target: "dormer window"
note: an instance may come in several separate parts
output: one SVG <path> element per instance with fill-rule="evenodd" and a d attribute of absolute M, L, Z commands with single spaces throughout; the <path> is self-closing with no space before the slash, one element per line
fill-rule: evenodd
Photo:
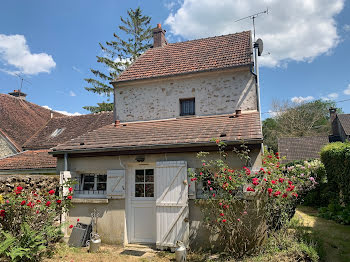
<path fill-rule="evenodd" d="M 51 135 L 51 137 L 57 137 L 59 135 L 63 132 L 65 128 L 57 128 Z"/>
<path fill-rule="evenodd" d="M 189 98 L 185 99 L 180 99 L 180 116 L 184 116 L 195 115 L 195 98 Z"/>

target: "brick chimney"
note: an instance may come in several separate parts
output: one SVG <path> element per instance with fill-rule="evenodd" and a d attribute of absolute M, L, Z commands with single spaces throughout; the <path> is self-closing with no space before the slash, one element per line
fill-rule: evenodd
<path fill-rule="evenodd" d="M 24 93 L 19 90 L 15 90 L 12 92 L 8 93 L 8 94 L 21 99 L 26 100 L 26 98 L 27 94 Z"/>
<path fill-rule="evenodd" d="M 332 135 L 335 136 L 339 136 L 339 130 L 337 121 L 334 120 L 338 117 L 337 116 L 336 108 L 329 108 L 330 118 L 330 122 L 332 130 Z"/>
<path fill-rule="evenodd" d="M 155 48 L 160 47 L 164 47 L 162 46 L 167 45 L 167 41 L 165 37 L 165 30 L 161 28 L 161 24 L 157 24 L 157 27 L 153 29 L 153 38 L 154 42 L 153 47 Z"/>

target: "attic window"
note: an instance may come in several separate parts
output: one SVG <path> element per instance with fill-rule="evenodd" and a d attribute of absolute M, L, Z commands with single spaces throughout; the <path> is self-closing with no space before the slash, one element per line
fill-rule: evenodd
<path fill-rule="evenodd" d="M 59 135 L 63 132 L 65 128 L 57 128 L 51 135 L 51 137 L 57 137 Z"/>

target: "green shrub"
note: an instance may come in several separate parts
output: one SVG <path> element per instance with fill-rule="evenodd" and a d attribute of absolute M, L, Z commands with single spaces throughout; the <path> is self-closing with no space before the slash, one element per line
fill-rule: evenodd
<path fill-rule="evenodd" d="M 328 188 L 330 196 L 331 197 L 330 202 L 338 202 L 342 205 L 345 205 L 346 203 L 350 203 L 350 142 L 341 143 L 343 142 L 337 142 L 335 143 L 331 143 L 325 146 L 321 151 L 321 159 L 325 167 L 327 175 L 328 183 Z"/>
<path fill-rule="evenodd" d="M 319 216 L 324 218 L 326 219 L 333 220 L 341 224 L 350 225 L 350 206 L 349 204 L 346 208 L 337 203 L 332 203 L 325 207 L 319 208 Z"/>

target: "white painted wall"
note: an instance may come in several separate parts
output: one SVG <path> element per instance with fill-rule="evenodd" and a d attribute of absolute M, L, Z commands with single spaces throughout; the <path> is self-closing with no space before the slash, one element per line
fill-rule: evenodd
<path fill-rule="evenodd" d="M 191 74 L 186 76 L 167 78 L 155 80 L 139 81 L 127 83 L 117 84 L 117 111 L 121 121 L 131 121 L 161 119 L 173 118 L 180 116 L 180 108 L 179 99 L 194 97 L 196 106 L 195 110 L 197 116 L 213 115 L 221 114 L 232 113 L 237 109 L 246 110 L 257 110 L 257 105 L 255 79 L 250 72 L 248 66 L 244 68 L 227 70 L 204 73 Z"/>

